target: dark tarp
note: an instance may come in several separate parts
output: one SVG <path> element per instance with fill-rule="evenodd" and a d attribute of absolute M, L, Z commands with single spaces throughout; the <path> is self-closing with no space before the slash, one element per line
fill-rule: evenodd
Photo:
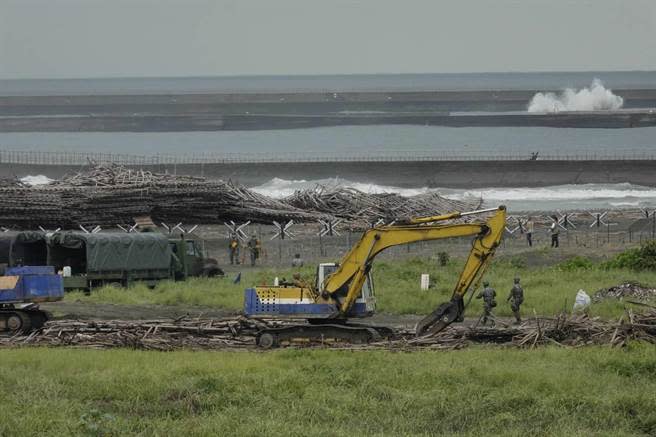
<path fill-rule="evenodd" d="M 40 261 L 39 264 L 46 263 L 46 235 L 40 231 L 10 231 L 8 232 L 0 233 L 0 264 L 14 265 L 18 261 L 17 258 L 20 258 L 21 264 L 29 264 L 34 265 L 35 261 Z"/>
<path fill-rule="evenodd" d="M 171 250 L 166 236 L 158 233 L 97 233 L 93 234 L 65 232 L 53 235 L 49 240 L 51 261 L 57 257 L 58 247 L 68 249 L 82 249 L 86 247 L 86 270 L 90 272 L 116 271 L 157 270 L 169 269 L 171 264 Z"/>

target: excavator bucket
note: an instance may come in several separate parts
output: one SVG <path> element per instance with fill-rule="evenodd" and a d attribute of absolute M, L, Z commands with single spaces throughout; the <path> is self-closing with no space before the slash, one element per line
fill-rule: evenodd
<path fill-rule="evenodd" d="M 450 324 L 455 321 L 462 321 L 464 314 L 464 305 L 462 296 L 458 295 L 453 297 L 451 301 L 443 303 L 439 307 L 416 324 L 416 336 L 433 335 L 445 329 Z"/>

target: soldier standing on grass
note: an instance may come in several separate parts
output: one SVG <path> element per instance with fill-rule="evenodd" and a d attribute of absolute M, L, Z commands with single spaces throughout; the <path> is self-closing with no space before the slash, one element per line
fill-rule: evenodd
<path fill-rule="evenodd" d="M 527 242 L 529 247 L 532 247 L 533 241 L 532 242 L 532 238 L 534 231 L 534 222 L 532 217 L 529 217 L 526 223 L 526 236 Z"/>
<path fill-rule="evenodd" d="M 556 217 L 554 217 L 556 216 L 552 217 L 553 221 L 552 225 L 550 226 L 551 242 L 551 247 L 554 248 L 558 248 L 559 246 L 559 225 L 558 225 Z"/>
<path fill-rule="evenodd" d="M 256 261 L 260 256 L 261 244 L 254 233 L 251 238 L 247 244 L 250 254 L 251 266 L 256 266 Z"/>
<path fill-rule="evenodd" d="M 520 284 L 520 278 L 515 276 L 514 280 L 514 284 L 506 301 L 511 301 L 511 309 L 516 319 L 515 324 L 521 324 L 520 307 L 523 302 L 524 298 L 524 291 Z"/>
<path fill-rule="evenodd" d="M 291 263 L 292 267 L 303 267 L 304 263 L 304 262 L 299 253 L 296 253 L 293 258 Z"/>
<path fill-rule="evenodd" d="M 488 317 L 492 319 L 492 324 L 494 327 L 494 321 L 492 313 L 492 309 L 497 305 L 495 300 L 496 292 L 493 288 L 489 287 L 489 282 L 483 282 L 484 289 L 477 295 L 476 299 L 483 299 L 484 303 L 484 311 L 482 323 L 484 326 L 487 323 Z"/>
<path fill-rule="evenodd" d="M 230 241 L 229 245 L 230 257 L 230 264 L 232 265 L 236 264 L 238 265 L 240 264 L 239 259 L 239 245 L 240 247 L 239 241 L 236 235 L 233 234 Z"/>

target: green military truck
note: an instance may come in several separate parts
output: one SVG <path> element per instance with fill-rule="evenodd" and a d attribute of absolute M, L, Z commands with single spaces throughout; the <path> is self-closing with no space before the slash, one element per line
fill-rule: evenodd
<path fill-rule="evenodd" d="M 201 276 L 222 276 L 223 272 L 214 259 L 205 256 L 197 240 L 186 238 L 170 238 L 157 232 L 135 233 L 95 233 L 61 232 L 47 237 L 48 255 L 47 264 L 64 273 L 64 289 L 91 289 L 109 284 L 120 286 L 126 286 L 135 281 L 142 281 L 153 287 L 158 281 L 168 279 L 183 280 L 188 277 Z"/>

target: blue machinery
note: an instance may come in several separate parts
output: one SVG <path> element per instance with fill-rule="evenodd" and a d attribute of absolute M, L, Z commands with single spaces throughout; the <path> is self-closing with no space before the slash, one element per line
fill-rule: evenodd
<path fill-rule="evenodd" d="M 63 278 L 54 272 L 54 267 L 48 266 L 23 266 L 7 268 L 4 275 L 0 277 L 0 331 L 27 332 L 33 329 L 39 329 L 49 318 L 48 313 L 39 308 L 38 303 L 59 301 L 64 297 Z"/>

